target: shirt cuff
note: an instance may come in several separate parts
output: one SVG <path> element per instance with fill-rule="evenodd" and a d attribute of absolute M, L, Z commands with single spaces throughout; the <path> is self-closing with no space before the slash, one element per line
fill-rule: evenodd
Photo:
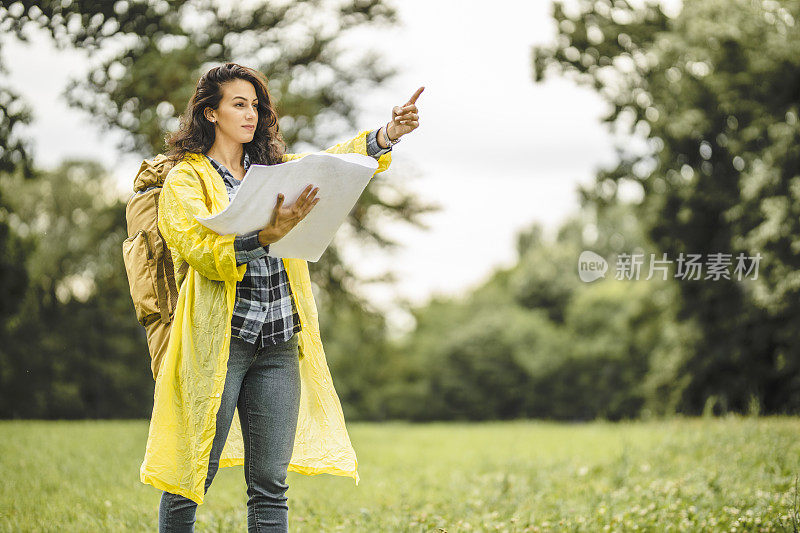
<path fill-rule="evenodd" d="M 370 132 L 367 136 L 366 142 L 367 150 L 367 154 L 377 159 L 382 155 L 392 150 L 392 146 L 385 148 L 381 149 L 377 141 L 377 137 L 378 129 L 377 129 Z"/>
<path fill-rule="evenodd" d="M 267 255 L 269 250 L 269 245 L 261 246 L 258 237 L 259 229 L 250 232 L 236 236 L 234 240 L 234 245 L 236 261 L 240 265 Z"/>

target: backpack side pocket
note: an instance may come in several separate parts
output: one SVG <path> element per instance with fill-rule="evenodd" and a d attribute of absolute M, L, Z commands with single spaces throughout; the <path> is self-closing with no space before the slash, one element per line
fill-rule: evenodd
<path fill-rule="evenodd" d="M 128 278 L 130 291 L 134 305 L 138 322 L 143 326 L 152 321 L 149 317 L 154 314 L 160 316 L 156 286 L 157 272 L 157 262 L 148 233 L 144 228 L 122 242 L 123 258 Z"/>

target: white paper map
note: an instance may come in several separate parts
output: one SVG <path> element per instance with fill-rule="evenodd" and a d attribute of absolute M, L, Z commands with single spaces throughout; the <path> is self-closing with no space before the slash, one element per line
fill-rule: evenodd
<path fill-rule="evenodd" d="M 372 157 L 354 153 L 336 154 L 319 152 L 276 165 L 251 165 L 230 204 L 222 212 L 206 218 L 195 217 L 200 223 L 221 235 L 230 234 L 241 234 L 262 228 L 268 224 L 280 193 L 284 194 L 283 206 L 292 205 L 309 183 L 319 188 L 316 197 L 320 199 L 304 219 L 278 241 L 269 245 L 269 255 L 273 257 L 298 258 L 314 262 L 318 260 L 332 240 L 335 233 L 357 201 L 378 166 L 378 162 Z"/>

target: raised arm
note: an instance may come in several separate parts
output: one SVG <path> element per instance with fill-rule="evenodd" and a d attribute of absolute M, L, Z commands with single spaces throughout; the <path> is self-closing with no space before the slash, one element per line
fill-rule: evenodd
<path fill-rule="evenodd" d="M 373 133 L 377 134 L 377 130 L 364 130 L 359 132 L 356 136 L 348 140 L 328 148 L 323 151 L 331 153 L 357 153 L 368 156 L 374 155 L 368 151 L 368 136 Z M 391 151 L 388 150 L 377 157 L 378 167 L 375 172 L 376 174 L 387 169 L 391 163 Z M 303 157 L 312 152 L 305 152 L 296 154 L 284 154 L 283 158 L 283 162 L 289 161 Z"/>
<path fill-rule="evenodd" d="M 393 143 L 399 142 L 400 137 L 416 129 L 419 125 L 419 116 L 416 101 L 424 89 L 424 86 L 419 88 L 415 92 L 404 105 L 392 107 L 392 118 L 386 125 L 376 130 L 364 130 L 358 133 L 355 137 L 326 149 L 325 152 L 334 153 L 359 153 L 363 155 L 372 156 L 377 158 L 379 165 L 375 173 L 381 172 L 387 169 L 391 162 L 391 146 L 386 138 Z M 284 154 L 282 161 L 284 162 L 303 157 L 311 152 L 296 154 Z"/>

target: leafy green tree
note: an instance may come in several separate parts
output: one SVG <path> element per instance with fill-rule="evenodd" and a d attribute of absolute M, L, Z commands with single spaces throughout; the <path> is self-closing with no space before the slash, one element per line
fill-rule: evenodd
<path fill-rule="evenodd" d="M 14 173 L 29 179 L 32 174 L 29 143 L 19 133 L 20 127 L 30 123 L 31 117 L 30 110 L 18 94 L 0 81 L 0 175 Z M 12 232 L 9 223 L 11 215 L 5 198 L 0 193 L 0 336 L 1 338 L 5 320 L 16 311 L 27 284 L 27 274 L 22 266 L 24 262 L 24 249 L 22 240 Z M 8 71 L 0 55 L 0 76 L 6 75 Z M 2 42 L 0 42 L 0 53 L 2 50 Z"/>
<path fill-rule="evenodd" d="M 404 366 L 398 367 L 392 385 L 383 389 L 383 399 L 390 416 L 418 420 L 447 419 L 506 419 L 524 417 L 581 420 L 603 417 L 611 419 L 632 418 L 644 413 L 670 414 L 675 399 L 663 389 L 686 354 L 678 340 L 676 282 L 600 280 L 592 284 L 581 283 L 576 272 L 580 250 L 590 249 L 612 261 L 611 256 L 628 247 L 640 249 L 648 244 L 630 206 L 618 204 L 599 214 L 587 208 L 563 224 L 554 240 L 545 239 L 538 223 L 518 235 L 519 264 L 495 272 L 484 284 L 460 298 L 438 299 L 415 311 L 417 329 L 396 350 L 404 355 Z"/>
<path fill-rule="evenodd" d="M 175 126 L 200 74 L 215 64 L 233 60 L 254 67 L 266 75 L 281 118 L 280 128 L 291 151 L 308 150 L 299 143 L 329 144 L 363 126 L 354 122 L 359 95 L 375 88 L 396 72 L 369 48 L 348 55 L 341 38 L 355 28 L 396 23 L 395 11 L 381 0 L 351 0 L 335 5 L 303 0 L 222 5 L 204 0 L 136 0 L 108 3 L 51 1 L 0 2 L 0 26 L 6 35 L 25 41 L 31 28 L 47 31 L 58 48 L 78 48 L 91 52 L 98 60 L 84 78 L 71 79 L 63 94 L 72 106 L 85 111 L 104 130 L 124 133 L 119 149 L 149 158 L 163 150 L 164 133 Z M 7 220 L 28 215 L 5 208 L 0 196 L 0 251 L 8 251 L 0 260 L 0 316 L 18 314 L 5 325 L 4 338 L 18 335 L 38 319 L 43 332 L 60 322 L 78 327 L 92 319 L 100 332 L 91 345 L 86 335 L 51 347 L 49 353 L 80 347 L 94 352 L 85 354 L 87 361 L 115 350 L 119 369 L 92 363 L 87 379 L 136 390 L 115 413 L 90 402 L 75 365 L 60 370 L 50 366 L 56 358 L 37 359 L 42 364 L 31 372 L 64 390 L 50 390 L 30 408 L 7 404 L 4 413 L 11 416 L 75 416 L 83 408 L 90 417 L 142 413 L 149 402 L 137 371 L 148 367 L 141 351 L 143 332 L 126 308 L 132 309 L 121 261 L 101 254 L 88 240 L 94 228 L 72 227 L 77 233 L 56 243 L 59 254 L 20 259 L 24 246 L 16 243 L 13 231 L 4 231 Z M 334 371 L 340 367 L 350 372 L 337 372 L 337 385 L 347 392 L 346 408 L 358 413 L 373 413 L 371 401 L 359 387 L 384 374 L 385 322 L 354 289 L 358 284 L 393 280 L 389 274 L 366 280 L 358 277 L 334 244 L 310 270 L 318 293 L 329 361 Z M 360 245 L 386 247 L 399 245 L 382 232 L 383 221 L 390 220 L 419 225 L 419 216 L 436 208 L 418 201 L 398 180 L 377 176 L 349 215 L 347 225 Z M 0 153 L 0 173 L 9 173 L 19 165 L 31 175 L 35 173 L 18 126 L 29 119 L 22 99 L 0 85 L 0 136 L 5 150 Z M 121 257 L 119 245 L 124 238 L 124 202 L 103 206 L 105 215 L 94 222 L 116 240 L 113 253 Z M 86 302 L 60 299 L 53 292 L 72 283 L 70 275 L 88 282 Z M 17 350 L 18 366 L 3 367 L 3 379 L 10 384 L 32 367 Z M 88 304 L 118 311 L 131 325 L 123 327 Z M 115 267 L 113 274 L 88 267 L 81 271 L 76 265 L 94 262 Z M 368 332 L 358 350 L 345 328 Z M 118 382 L 108 376 L 124 377 L 124 364 L 135 370 L 131 383 Z M 49 236 L 39 233 L 29 247 L 50 245 Z M 23 402 L 23 389 L 16 388 L 7 397 Z M 8 302 L 23 302 L 24 310 L 4 306 Z M 68 221 L 69 217 L 54 212 L 46 215 Z M 94 188 L 91 180 L 73 185 Z M 106 220 L 114 220 L 118 227 L 102 226 Z M 25 276 L 31 277 L 31 285 L 25 293 Z M 20 264 L 29 265 L 27 270 L 13 271 Z M 95 168 L 89 174 L 98 177 L 102 172 Z M 123 331 L 128 340 L 115 335 Z"/>
<path fill-rule="evenodd" d="M 598 173 L 594 186 L 582 192 L 599 210 L 615 202 L 622 183 L 637 185 L 643 193 L 637 213 L 658 249 L 674 259 L 681 253 L 729 253 L 735 267 L 737 254 L 761 258 L 758 279 L 681 281 L 680 317 L 687 331 L 702 332 L 684 339 L 692 354 L 675 369 L 674 382 L 679 388 L 679 410 L 698 414 L 708 402 L 715 402 L 718 411 L 745 411 L 754 400 L 767 412 L 797 411 L 800 406 L 800 345 L 794 325 L 800 319 L 799 286 L 800 179 L 796 176 L 800 155 L 797 93 L 800 63 L 795 51 L 800 41 L 800 1 L 754 2 L 747 0 L 685 0 L 680 14 L 670 18 L 655 2 L 634 5 L 624 0 L 580 0 L 571 7 L 557 1 L 552 8 L 558 31 L 554 45 L 534 47 L 533 65 L 537 82 L 550 75 L 566 75 L 595 89 L 609 104 L 610 111 L 604 119 L 612 130 L 646 139 L 643 152 L 620 148 L 620 162 L 615 168 Z"/>
<path fill-rule="evenodd" d="M 149 157 L 164 150 L 164 132 L 177 126 L 177 118 L 192 95 L 198 76 L 215 64 L 235 60 L 263 72 L 269 80 L 270 92 L 277 101 L 281 132 L 290 148 L 300 142 L 326 145 L 362 126 L 355 122 L 356 106 L 361 94 L 375 88 L 397 72 L 370 49 L 363 50 L 348 62 L 340 39 L 355 27 L 382 26 L 396 22 L 396 12 L 382 0 L 349 0 L 334 6 L 308 0 L 222 5 L 201 0 L 153 0 L 110 3 L 65 2 L 52 0 L 43 2 L 0 2 L 0 26 L 15 32 L 17 37 L 24 40 L 26 24 L 33 24 L 49 32 L 58 46 L 106 52 L 107 58 L 92 68 L 83 79 L 72 79 L 63 93 L 72 106 L 86 111 L 104 130 L 125 133 L 119 149 Z M 392 181 L 376 178 L 350 214 L 347 222 L 359 243 L 386 248 L 398 244 L 381 232 L 379 220 L 398 220 L 418 225 L 419 216 L 434 209 L 432 205 L 421 203 L 396 180 Z M 332 302 L 354 301 L 366 305 L 348 286 L 362 282 L 335 251 L 336 243 L 312 269 L 312 277 L 321 289 L 332 294 Z M 118 44 L 124 36 L 125 47 Z"/>
<path fill-rule="evenodd" d="M 0 359 L 0 416 L 15 418 L 77 418 L 146 417 L 152 400 L 153 382 L 148 370 L 149 357 L 143 329 L 138 325 L 130 298 L 119 244 L 126 236 L 123 202 L 109 194 L 113 179 L 95 162 L 67 161 L 51 172 L 40 172 L 33 180 L 7 179 L 2 182 L 2 191 L 10 201 L 13 214 L 12 227 L 16 234 L 25 235 L 26 270 L 30 275 L 30 283 L 20 303 L 20 311 L 7 323 Z"/>
<path fill-rule="evenodd" d="M 521 254 L 520 261 L 511 278 L 511 290 L 517 303 L 526 308 L 546 310 L 551 320 L 563 323 L 565 310 L 573 293 L 580 282 L 575 273 L 575 269 L 563 269 L 564 265 L 578 258 L 579 251 L 573 246 L 548 246 L 543 240 L 541 226 L 535 225 L 519 238 Z"/>

